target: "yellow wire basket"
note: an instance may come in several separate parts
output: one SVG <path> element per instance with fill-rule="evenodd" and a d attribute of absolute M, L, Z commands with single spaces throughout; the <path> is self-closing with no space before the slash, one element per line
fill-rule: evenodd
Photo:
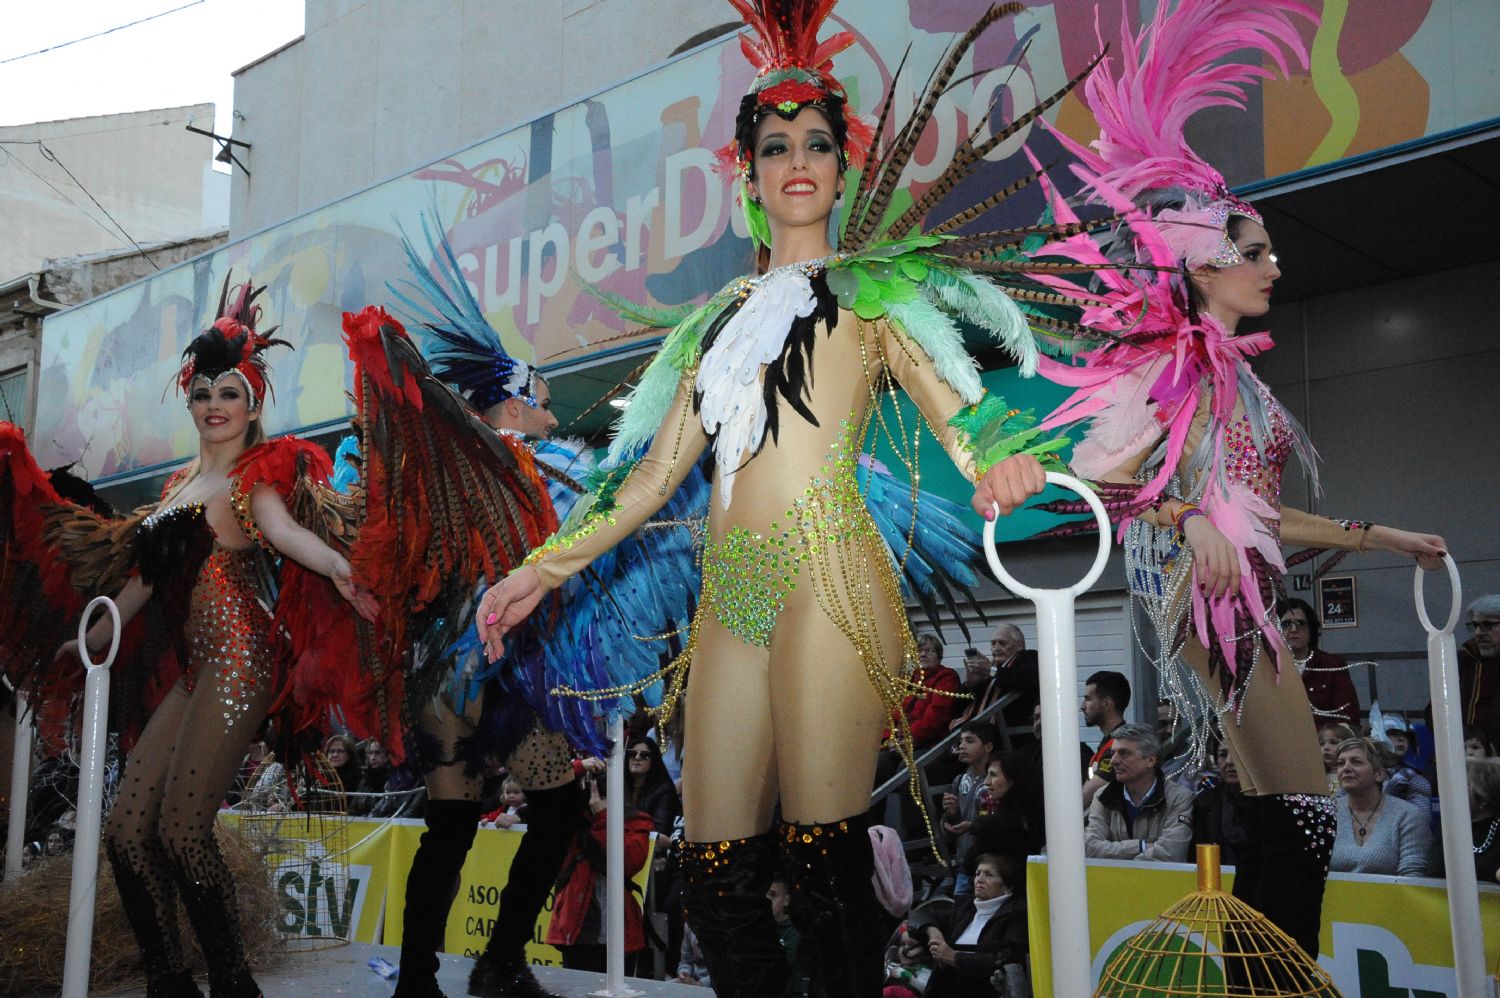
<path fill-rule="evenodd" d="M 1219 846 L 1197 846 L 1198 889 L 1162 914 L 1118 949 L 1102 972 L 1095 998 L 1282 998 L 1342 998 L 1328 974 L 1289 937 L 1262 914 L 1221 889 Z"/>

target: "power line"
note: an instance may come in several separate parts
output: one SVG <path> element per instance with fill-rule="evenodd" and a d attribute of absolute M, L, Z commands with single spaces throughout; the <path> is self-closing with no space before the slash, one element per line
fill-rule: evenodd
<path fill-rule="evenodd" d="M 106 217 L 132 245 L 142 257 L 148 261 L 157 271 L 161 270 L 160 266 L 154 260 L 108 211 L 45 144 L 38 140 L 38 147 L 44 157 L 61 168 Z"/>
<path fill-rule="evenodd" d="M 159 18 L 204 3 L 206 0 L 190 0 L 192 1 L 175 8 L 122 25 L 79 38 L 23 54 L 6 58 L 0 60 L 1 65 L 61 49 L 82 42 L 97 38 Z"/>
<path fill-rule="evenodd" d="M 4 153 L 8 160 L 20 166 L 35 177 L 70 205 L 76 208 L 92 222 L 108 234 L 112 239 L 117 234 L 86 209 L 63 192 L 23 160 L 11 153 L 8 149 L 4 149 L 2 145 L 11 143 L 2 143 L 0 147 L 0 152 Z M 32 139 L 35 144 L 41 144 Z"/>
<path fill-rule="evenodd" d="M 65 134 L 53 135 L 53 141 L 60 141 L 146 128 L 161 127 L 192 120 L 193 116 L 190 116 L 147 121 L 115 127 L 79 132 L 70 131 Z M 41 140 L 0 139 L 0 145 L 9 145 L 36 144 Z M 9 128 L 30 128 L 35 122 L 15 125 L 0 125 L 0 129 Z M 114 115 L 92 115 L 88 117 L 111 117 Z M 127 114 L 132 112 L 121 112 Z"/>
<path fill-rule="evenodd" d="M 65 172 L 74 183 L 98 208 L 137 251 L 145 259 L 157 270 L 162 269 L 155 261 L 45 144 L 39 140 L 13 140 L 0 143 L 0 152 L 4 152 L 7 158 L 25 169 L 63 199 L 76 208 L 113 238 L 116 233 L 21 159 L 3 147 L 10 144 L 33 144 L 37 146 L 44 158 L 54 163 Z"/>

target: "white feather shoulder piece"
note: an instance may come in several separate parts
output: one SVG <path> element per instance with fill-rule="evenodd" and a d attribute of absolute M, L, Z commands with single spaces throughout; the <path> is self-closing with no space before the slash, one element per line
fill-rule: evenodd
<path fill-rule="evenodd" d="M 761 370 L 780 354 L 794 319 L 812 314 L 816 303 L 808 276 L 800 264 L 774 270 L 761 278 L 734 316 L 725 324 L 700 362 L 695 388 L 701 395 L 700 417 L 706 433 L 716 434 L 715 455 L 723 509 L 730 506 L 735 474 L 747 453 L 753 453 L 760 445 L 768 422 L 761 384 Z"/>

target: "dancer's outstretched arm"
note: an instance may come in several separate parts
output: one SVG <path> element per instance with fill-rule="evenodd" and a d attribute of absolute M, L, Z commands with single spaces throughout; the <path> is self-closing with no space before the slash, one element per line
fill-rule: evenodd
<path fill-rule="evenodd" d="M 138 575 L 130 579 L 114 599 L 120 615 L 120 624 L 122 631 L 151 598 L 152 588 L 141 581 Z M 88 649 L 92 652 L 100 651 L 110 641 L 113 624 L 109 614 L 100 616 L 88 630 L 85 636 Z M 54 659 L 60 662 L 70 658 L 80 657 L 77 638 L 62 644 Z"/>
<path fill-rule="evenodd" d="M 251 508 L 256 524 L 277 552 L 296 561 L 308 569 L 328 577 L 340 593 L 364 619 L 373 622 L 377 616 L 377 605 L 373 595 L 355 583 L 350 565 L 344 557 L 308 530 L 296 522 L 275 490 L 262 482 L 251 492 Z"/>
<path fill-rule="evenodd" d="M 491 662 L 503 655 L 505 634 L 534 611 L 543 597 L 637 529 L 670 498 L 691 471 L 708 442 L 701 421 L 692 404 L 696 368 L 690 367 L 681 378 L 669 414 L 640 462 L 630 470 L 608 509 L 591 511 L 580 524 L 571 525 L 534 551 L 525 564 L 485 592 L 476 615 L 476 626 Z"/>

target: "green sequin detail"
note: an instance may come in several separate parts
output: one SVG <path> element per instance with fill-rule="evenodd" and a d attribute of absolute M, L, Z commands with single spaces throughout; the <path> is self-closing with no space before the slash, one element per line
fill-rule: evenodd
<path fill-rule="evenodd" d="M 790 521 L 784 528 L 774 522 L 768 535 L 737 527 L 730 530 L 721 542 L 707 545 L 703 559 L 703 601 L 728 631 L 751 646 L 768 647 L 777 619 L 791 592 L 796 591 L 803 564 L 811 558 L 823 563 L 841 547 L 858 538 L 879 543 L 878 533 L 864 505 L 855 473 L 858 451 L 853 443 L 854 429 L 846 419 L 822 470 L 785 513 Z"/>
<path fill-rule="evenodd" d="M 759 647 L 768 647 L 772 630 L 789 593 L 794 590 L 801 560 L 800 544 L 792 531 L 786 530 L 768 537 L 738 527 L 731 529 L 722 542 L 711 545 L 705 550 L 703 563 L 704 591 L 710 594 L 715 613 L 725 628 L 745 643 Z"/>

